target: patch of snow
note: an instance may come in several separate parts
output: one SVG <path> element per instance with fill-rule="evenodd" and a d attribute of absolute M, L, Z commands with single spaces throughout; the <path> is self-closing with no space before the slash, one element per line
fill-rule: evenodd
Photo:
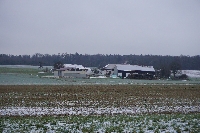
<path fill-rule="evenodd" d="M 42 74 L 46 72 L 38 72 L 38 73 Z"/>
<path fill-rule="evenodd" d="M 43 78 L 58 78 L 55 76 L 40 76 Z"/>
<path fill-rule="evenodd" d="M 90 79 L 93 79 L 96 78 L 94 79 L 99 78 L 108 78 L 105 76 L 98 76 L 96 77 L 90 77 Z"/>
<path fill-rule="evenodd" d="M 178 112 L 186 114 L 188 113 L 195 112 L 200 112 L 200 105 L 198 106 L 160 106 L 162 107 L 155 106 L 151 108 L 145 108 L 144 106 L 128 107 L 117 107 L 97 108 L 77 107 L 64 108 L 56 107 L 55 108 L 49 107 L 8 107 L 0 108 L 0 115 L 3 116 L 7 115 L 16 116 L 21 116 L 28 115 L 32 116 L 39 115 L 65 115 L 84 115 L 82 116 L 90 115 L 94 115 L 109 114 L 113 115 L 118 114 L 136 114 L 155 113 L 162 113 L 169 112 L 174 113 Z"/>
<path fill-rule="evenodd" d="M 182 74 L 186 74 L 188 76 L 192 78 L 200 78 L 200 70 L 182 70 Z"/>

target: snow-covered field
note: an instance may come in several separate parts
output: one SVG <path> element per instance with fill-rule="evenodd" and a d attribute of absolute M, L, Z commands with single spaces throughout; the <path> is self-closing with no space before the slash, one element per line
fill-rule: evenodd
<path fill-rule="evenodd" d="M 9 132 L 30 132 L 34 133 L 41 132 L 46 132 L 50 133 L 59 132 L 120 132 L 134 132 L 138 133 L 141 132 L 150 133 L 159 132 L 164 133 L 168 132 L 176 133 L 181 132 L 188 133 L 193 132 L 200 133 L 200 85 L 76 85 L 66 86 L 62 85 L 58 86 L 44 85 L 10 85 L 12 86 L 4 85 L 0 85 L 0 132 L 6 133 Z"/>
<path fill-rule="evenodd" d="M 140 86 L 134 85 L 111 85 L 107 86 L 103 85 L 95 85 L 93 86 L 88 85 L 84 86 L 0 86 L 0 101 L 1 99 L 0 108 L 0 116 L 24 116 L 53 115 L 85 115 L 83 116 L 92 115 L 104 115 L 127 114 L 136 115 L 140 114 L 171 113 L 179 113 L 186 114 L 195 112 L 200 113 L 200 90 L 199 85 L 165 85 L 167 86 L 159 85 L 146 85 Z"/>
<path fill-rule="evenodd" d="M 91 132 L 99 133 L 112 132 L 112 133 L 117 132 L 117 133 L 122 132 L 148 133 L 200 133 L 200 114 L 194 114 L 186 115 L 178 114 L 180 115 L 172 114 L 157 114 L 155 115 L 129 115 L 99 116 L 66 116 L 58 117 L 54 116 L 36 117 L 22 117 L 18 118 L 14 117 L 3 117 L 0 119 L 1 125 L 0 130 L 2 133 L 15 132 L 19 132 L 17 133 L 24 132 L 36 133 L 43 132 L 51 133 L 60 132 L 81 133 L 86 132 L 90 133 Z"/>
<path fill-rule="evenodd" d="M 182 74 L 186 74 L 188 76 L 192 78 L 200 78 L 200 70 L 182 70 Z"/>
<path fill-rule="evenodd" d="M 30 116 L 51 115 L 81 115 L 85 116 L 90 115 L 109 115 L 124 114 L 135 115 L 142 114 L 169 113 L 181 113 L 185 114 L 190 113 L 196 113 L 196 112 L 200 113 L 200 105 L 196 106 L 184 106 L 186 105 L 178 106 L 162 106 L 158 107 L 156 104 L 155 106 L 149 107 L 142 106 L 130 107 L 122 107 L 116 108 L 118 107 L 106 108 L 101 108 L 103 107 L 97 108 L 78 107 L 64 108 L 59 108 L 61 107 L 56 108 L 48 107 L 15 107 L 1 108 L 0 111 L 1 116 L 7 115 L 8 116 Z"/>

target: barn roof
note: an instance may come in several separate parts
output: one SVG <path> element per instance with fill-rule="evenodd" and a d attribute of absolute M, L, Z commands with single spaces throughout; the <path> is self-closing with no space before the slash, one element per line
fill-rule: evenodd
<path fill-rule="evenodd" d="M 114 69 L 116 66 L 116 64 L 109 64 L 104 67 L 106 69 Z"/>
<path fill-rule="evenodd" d="M 142 71 L 153 71 L 154 73 L 155 69 L 154 70 L 153 66 L 141 66 L 137 65 L 123 64 L 109 64 L 105 66 L 104 69 L 114 69 L 116 66 L 118 70 L 127 71 L 133 71 L 137 70 Z"/>
<path fill-rule="evenodd" d="M 74 68 L 78 69 L 76 68 L 83 69 L 87 69 L 81 65 L 73 64 L 64 64 L 64 68 Z"/>
<path fill-rule="evenodd" d="M 156 70 L 152 67 L 154 66 L 145 66 L 133 65 L 127 64 L 129 65 L 125 64 L 118 64 L 116 65 L 118 70 L 129 71 L 133 71 L 137 70 L 142 71 L 154 71 Z"/>

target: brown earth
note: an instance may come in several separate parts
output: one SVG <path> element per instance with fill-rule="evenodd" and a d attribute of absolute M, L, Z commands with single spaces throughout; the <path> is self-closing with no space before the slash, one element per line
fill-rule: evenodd
<path fill-rule="evenodd" d="M 130 107 L 143 105 L 147 106 L 156 105 L 160 106 L 164 105 L 169 106 L 188 106 L 186 105 L 195 106 L 200 106 L 200 85 L 65 85 L 67 86 L 59 85 L 6 85 L 0 85 L 0 107 L 18 106 L 33 107 L 95 107 Z"/>

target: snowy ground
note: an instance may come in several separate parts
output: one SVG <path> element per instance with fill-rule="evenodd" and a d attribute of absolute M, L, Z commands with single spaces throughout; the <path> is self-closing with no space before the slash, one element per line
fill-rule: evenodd
<path fill-rule="evenodd" d="M 200 105 L 198 106 L 160 106 L 160 107 L 156 105 L 155 106 L 149 107 L 142 106 L 134 107 L 124 107 L 116 108 L 118 107 L 106 108 L 95 108 L 79 107 L 63 108 L 57 107 L 59 108 L 45 107 L 13 107 L 1 108 L 0 111 L 1 116 L 7 115 L 8 116 L 27 116 L 50 115 L 81 115 L 85 116 L 90 115 L 108 115 L 125 114 L 129 114 L 133 115 L 144 114 L 164 113 L 182 113 L 184 114 L 197 112 L 200 113 Z"/>
<path fill-rule="evenodd" d="M 25 116 L 58 115 L 81 115 L 85 116 L 90 115 L 104 115 L 127 114 L 136 115 L 140 114 L 171 113 L 179 113 L 186 114 L 195 112 L 200 114 L 200 86 L 196 85 L 187 86 L 185 85 L 170 85 L 164 86 L 160 85 L 154 86 L 135 86 L 129 85 L 125 86 L 121 85 L 112 85 L 108 86 L 0 86 L 0 101 L 1 99 L 0 108 L 0 116 Z"/>
<path fill-rule="evenodd" d="M 190 132 L 196 133 L 200 132 L 200 114 L 181 115 L 183 114 L 178 115 L 170 114 L 157 114 L 155 115 L 125 115 L 103 116 L 70 116 L 56 117 L 52 116 L 40 117 L 19 117 L 21 118 L 13 117 L 3 117 L 0 120 L 0 130 L 2 133 L 15 132 L 27 132 L 34 133 L 45 132 L 49 133 L 62 132 L 78 133 L 87 132 L 103 133 L 108 132 L 108 133 L 113 132 L 111 133 L 118 132 L 124 132 L 147 133 L 192 133 Z"/>
<path fill-rule="evenodd" d="M 27 132 L 35 133 L 44 132 L 50 133 L 61 132 L 97 132 L 101 133 L 108 132 L 134 132 L 138 133 L 142 132 L 147 133 L 152 133 L 156 132 L 164 133 L 168 132 L 173 133 L 180 133 L 178 132 L 188 133 L 192 132 L 196 133 L 200 132 L 200 85 L 93 85 L 49 86 L 50 85 L 41 86 L 36 85 L 28 86 L 30 85 L 12 86 L 5 85 L 0 87 L 0 132 L 4 133 L 11 132 L 18 132 L 16 133 Z"/>
<path fill-rule="evenodd" d="M 182 74 L 186 74 L 188 76 L 192 78 L 200 78 L 200 70 L 182 70 Z"/>

